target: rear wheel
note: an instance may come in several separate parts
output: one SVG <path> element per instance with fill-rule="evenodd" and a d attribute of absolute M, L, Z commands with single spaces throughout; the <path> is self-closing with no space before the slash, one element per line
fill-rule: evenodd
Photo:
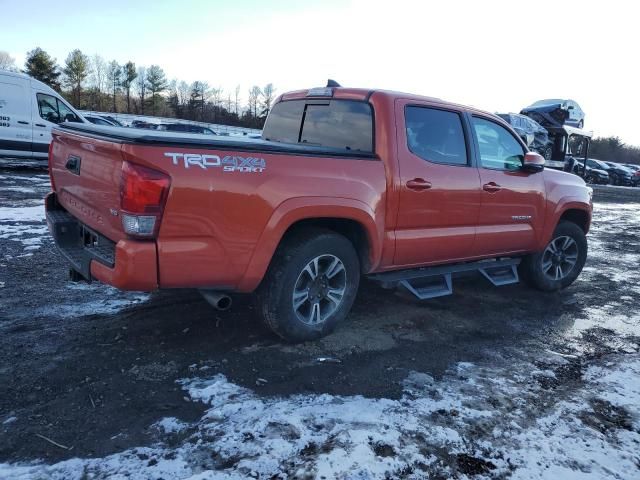
<path fill-rule="evenodd" d="M 330 333 L 347 315 L 356 296 L 360 277 L 360 266 L 358 256 L 351 242 L 344 237 L 331 231 L 322 229 L 308 229 L 292 235 L 280 245 L 257 293 L 258 305 L 266 324 L 277 334 L 287 341 L 296 342 L 316 339 Z"/>
<path fill-rule="evenodd" d="M 526 257 L 522 263 L 521 270 L 526 281 L 534 287 L 544 291 L 554 291 L 568 286 L 573 283 L 580 273 L 585 263 L 587 254 L 587 243 L 584 231 L 573 222 L 561 221 L 556 228 L 551 240 L 542 251 Z"/>

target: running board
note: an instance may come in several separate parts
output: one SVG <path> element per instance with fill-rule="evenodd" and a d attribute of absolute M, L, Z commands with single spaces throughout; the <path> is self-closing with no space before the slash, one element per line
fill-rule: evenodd
<path fill-rule="evenodd" d="M 386 288 L 393 288 L 397 286 L 402 286 L 418 298 L 423 300 L 448 295 L 453 293 L 452 282 L 453 275 L 477 271 L 494 285 L 499 286 L 518 283 L 519 279 L 517 269 L 521 258 L 506 258 L 504 259 L 486 260 L 475 262 L 433 267 L 428 267 L 406 270 L 387 272 L 369 275 L 369 279 L 379 282 Z"/>

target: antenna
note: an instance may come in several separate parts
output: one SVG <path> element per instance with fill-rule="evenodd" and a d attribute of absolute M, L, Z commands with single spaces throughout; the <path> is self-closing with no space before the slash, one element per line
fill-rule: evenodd
<path fill-rule="evenodd" d="M 339 83 L 332 79 L 328 79 L 326 87 L 341 87 L 341 85 Z"/>

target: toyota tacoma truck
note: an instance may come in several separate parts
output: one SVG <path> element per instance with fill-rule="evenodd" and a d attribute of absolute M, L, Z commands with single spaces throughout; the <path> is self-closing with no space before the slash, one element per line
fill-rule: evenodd
<path fill-rule="evenodd" d="M 49 156 L 52 191 L 46 198 L 47 221 L 54 240 L 70 265 L 73 279 L 97 280 L 124 290 L 152 291 L 157 289 L 196 288 L 217 308 L 229 307 L 231 292 L 254 292 L 260 312 L 270 329 L 288 341 L 306 341 L 329 333 L 349 314 L 363 274 L 387 287 L 402 286 L 422 299 L 451 293 L 451 278 L 474 269 L 497 286 L 523 279 L 538 290 L 551 291 L 567 287 L 577 278 L 585 263 L 592 208 L 591 189 L 576 175 L 544 169 L 544 158 L 528 149 L 511 127 L 496 115 L 433 98 L 395 92 L 330 86 L 286 93 L 278 97 L 269 114 L 261 138 L 212 137 L 68 123 L 55 128 Z"/>

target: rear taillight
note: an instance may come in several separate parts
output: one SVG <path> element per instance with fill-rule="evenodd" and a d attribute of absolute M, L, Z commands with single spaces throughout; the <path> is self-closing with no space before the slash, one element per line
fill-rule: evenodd
<path fill-rule="evenodd" d="M 53 175 L 53 160 L 52 156 L 53 152 L 53 140 L 52 140 L 49 145 L 48 152 L 48 168 L 50 180 L 52 191 L 55 191 L 55 185 Z"/>
<path fill-rule="evenodd" d="M 170 178 L 165 173 L 124 161 L 122 167 L 122 176 L 120 189 L 122 225 L 126 233 L 133 236 L 148 238 L 156 236 L 170 185 Z"/>

